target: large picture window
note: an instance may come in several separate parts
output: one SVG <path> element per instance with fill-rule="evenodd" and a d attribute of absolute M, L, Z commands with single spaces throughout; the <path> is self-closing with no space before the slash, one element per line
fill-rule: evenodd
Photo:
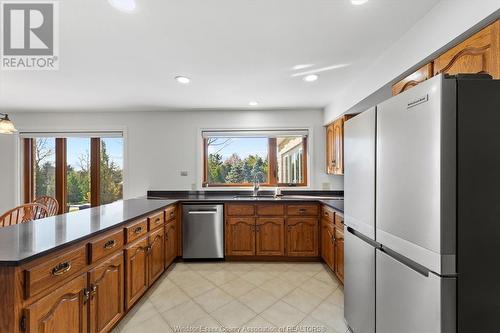
<path fill-rule="evenodd" d="M 261 131 L 249 130 L 247 131 L 202 131 L 204 147 L 204 173 L 203 186 L 207 187 L 214 186 L 251 186 L 255 181 L 265 186 L 307 186 L 307 144 L 308 130 L 291 130 Z"/>
<path fill-rule="evenodd" d="M 109 203 L 122 199 L 123 195 L 123 140 L 121 132 L 113 132 L 109 133 L 21 133 L 23 152 L 23 198 L 25 202 L 31 202 L 36 198 L 42 196 L 50 196 L 56 198 L 59 203 L 59 213 L 69 212 Z"/>

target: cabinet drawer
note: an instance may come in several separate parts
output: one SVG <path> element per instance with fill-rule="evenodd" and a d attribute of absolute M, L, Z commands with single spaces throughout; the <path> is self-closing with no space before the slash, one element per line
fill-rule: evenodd
<path fill-rule="evenodd" d="M 164 220 L 164 212 L 162 211 L 160 212 L 148 217 L 148 226 L 150 231 L 158 228 L 162 226 L 163 226 Z"/>
<path fill-rule="evenodd" d="M 168 221 L 175 219 L 177 215 L 177 210 L 175 204 L 174 206 L 170 206 L 165 209 L 165 220 Z"/>
<path fill-rule="evenodd" d="M 335 213 L 334 213 L 333 209 L 330 208 L 326 206 L 323 206 L 322 209 L 322 217 L 332 222 L 334 221 L 334 217 Z"/>
<path fill-rule="evenodd" d="M 139 238 L 147 233 L 147 219 L 143 219 L 135 222 L 125 227 L 126 242 L 129 243 Z"/>
<path fill-rule="evenodd" d="M 116 251 L 121 249 L 124 243 L 124 234 L 122 229 L 112 232 L 101 238 L 94 240 L 89 243 L 90 258 L 90 262 L 93 263 L 106 256 Z"/>
<path fill-rule="evenodd" d="M 305 215 L 316 216 L 318 215 L 318 205 L 310 204 L 312 205 L 288 205 L 287 208 L 287 215 L 292 215 L 292 216 L 296 215 L 301 216 Z"/>
<path fill-rule="evenodd" d="M 227 210 L 227 214 L 233 216 L 251 216 L 255 215 L 255 206 L 252 204 L 229 204 L 226 206 Z"/>
<path fill-rule="evenodd" d="M 258 204 L 257 207 L 257 215 L 276 216 L 280 216 L 284 215 L 284 205 L 280 204 Z"/>
<path fill-rule="evenodd" d="M 339 228 L 343 229 L 344 223 L 344 218 L 342 214 L 336 213 L 335 214 L 335 226 L 339 227 Z"/>
<path fill-rule="evenodd" d="M 24 271 L 25 275 L 25 297 L 28 298 L 33 296 L 43 291 L 52 287 L 58 283 L 77 273 L 82 271 L 87 265 L 86 245 L 84 245 L 70 252 L 62 253 L 56 256 L 51 260 L 45 261 L 39 265 L 28 268 Z"/>

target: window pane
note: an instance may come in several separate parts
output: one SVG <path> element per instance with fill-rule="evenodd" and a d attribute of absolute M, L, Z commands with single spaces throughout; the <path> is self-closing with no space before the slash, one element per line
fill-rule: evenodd
<path fill-rule="evenodd" d="M 33 185 L 34 197 L 47 196 L 55 197 L 55 138 L 34 138 L 33 141 Z"/>
<path fill-rule="evenodd" d="M 305 182 L 304 175 L 303 155 L 304 149 L 303 145 L 304 141 L 303 137 L 287 137 L 277 138 L 277 156 L 278 178 L 278 183 L 296 184 Z"/>
<path fill-rule="evenodd" d="M 67 210 L 68 212 L 84 209 L 90 207 L 90 138 L 80 138 L 72 137 L 67 139 L 66 147 L 67 145 L 67 185 Z"/>
<path fill-rule="evenodd" d="M 268 183 L 268 138 L 228 138 L 208 138 L 207 148 L 208 158 L 207 164 L 208 168 L 208 184 L 246 184 L 253 183 L 254 179 L 262 183 Z"/>
<path fill-rule="evenodd" d="M 100 204 L 107 204 L 122 199 L 123 195 L 123 138 L 101 138 L 100 157 Z"/>

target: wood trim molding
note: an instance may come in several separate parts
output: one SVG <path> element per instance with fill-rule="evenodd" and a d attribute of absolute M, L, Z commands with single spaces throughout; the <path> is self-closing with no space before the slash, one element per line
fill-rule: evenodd
<path fill-rule="evenodd" d="M 29 203 L 33 201 L 34 188 L 33 183 L 34 179 L 33 178 L 33 138 L 24 138 L 23 141 L 23 180 L 22 178 L 23 186 L 23 203 Z"/>
<path fill-rule="evenodd" d="M 90 149 L 90 175 L 91 189 L 90 202 L 92 207 L 99 206 L 100 204 L 100 160 L 101 138 L 91 138 Z"/>
<path fill-rule="evenodd" d="M 58 214 L 62 214 L 67 211 L 66 198 L 66 164 L 67 166 L 66 157 L 66 138 L 56 138 L 55 142 L 56 152 L 56 161 L 55 180 L 56 186 L 55 193 L 56 199 L 59 204 L 59 210 Z"/>
<path fill-rule="evenodd" d="M 271 184 L 275 184 L 278 182 L 277 175 L 278 170 L 277 163 L 277 139 L 275 138 L 269 138 L 268 141 L 268 183 Z"/>

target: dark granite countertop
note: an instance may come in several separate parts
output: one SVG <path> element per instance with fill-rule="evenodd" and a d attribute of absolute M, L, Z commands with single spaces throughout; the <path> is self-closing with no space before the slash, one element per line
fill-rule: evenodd
<path fill-rule="evenodd" d="M 320 202 L 329 206 L 338 211 L 343 213 L 343 193 L 334 191 L 287 191 L 282 198 L 266 197 L 254 198 L 245 196 L 250 192 L 196 191 L 148 191 L 148 197 L 125 200 L 106 205 L 20 224 L 8 227 L 0 228 L 0 265 L 7 266 L 15 266 L 96 235 L 171 205 L 180 202 L 274 202 Z M 269 195 L 273 192 L 261 191 L 261 194 Z M 234 198 L 238 195 L 242 195 L 243 197 Z"/>
<path fill-rule="evenodd" d="M 94 236 L 100 233 L 143 216 L 177 202 L 176 200 L 149 200 L 143 198 L 119 201 L 111 204 L 33 221 L 12 226 L 0 228 L 0 265 L 18 265 L 53 251 Z"/>
<path fill-rule="evenodd" d="M 319 200 L 319 202 L 326 205 L 343 214 L 344 212 L 344 201 L 343 199 L 341 200 Z"/>

